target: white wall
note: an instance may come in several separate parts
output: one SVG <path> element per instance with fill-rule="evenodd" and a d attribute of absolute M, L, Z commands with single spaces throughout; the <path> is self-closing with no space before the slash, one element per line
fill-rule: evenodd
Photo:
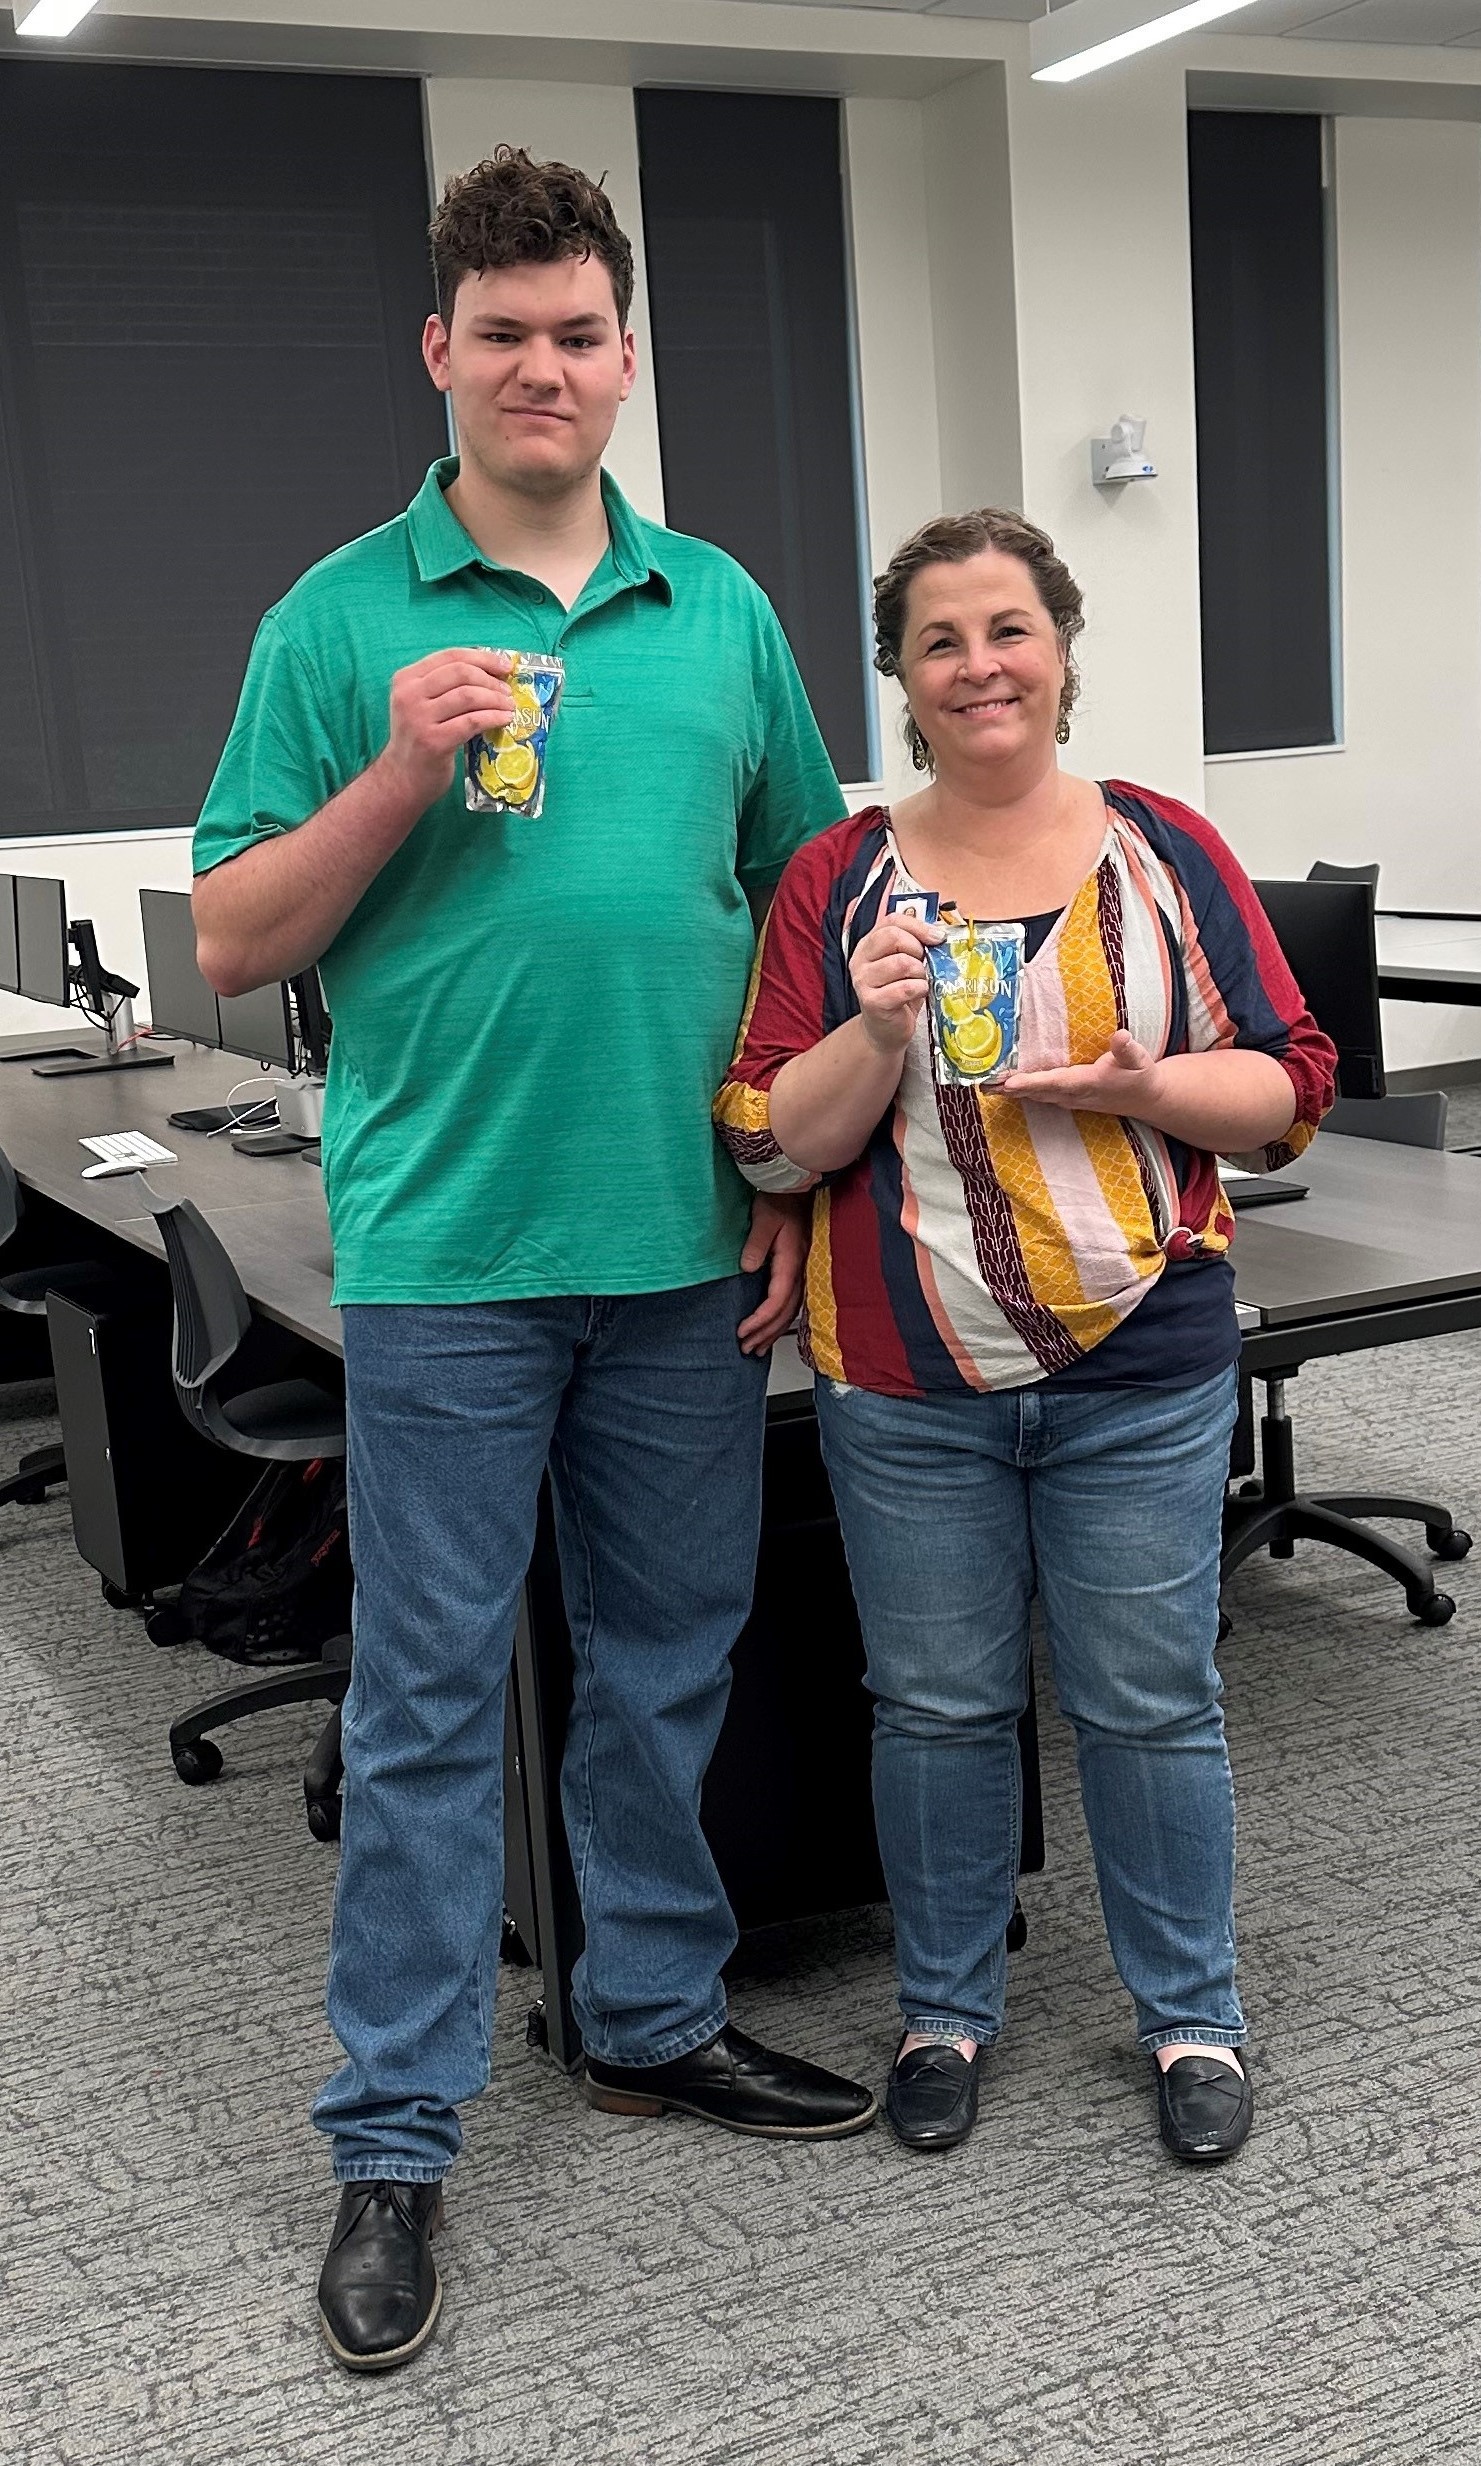
<path fill-rule="evenodd" d="M 927 254 L 927 180 L 922 107 L 909 100 L 854 98 L 845 108 L 845 143 L 853 245 L 860 422 L 866 471 L 870 571 L 878 575 L 906 536 L 940 509 L 943 500 L 934 350 L 933 296 Z M 877 677 L 882 778 L 887 796 L 905 794 L 913 778 L 900 733 L 903 699 L 893 681 Z"/>
<path fill-rule="evenodd" d="M 1342 119 L 1335 128 L 1345 721 L 1343 750 L 1304 757 L 1214 762 L 1207 767 L 1207 805 L 1252 871 L 1304 872 L 1311 859 L 1382 863 L 1380 897 L 1389 906 L 1481 907 L 1481 129 L 1426 121 Z M 1386 1046 L 1394 1068 L 1477 1053 L 1481 1040 L 1477 1013 L 1408 1004 L 1385 1008 Z"/>
<path fill-rule="evenodd" d="M 1016 223 L 1005 72 L 998 63 L 952 84 L 922 105 L 927 181 L 928 240 L 944 510 L 963 510 L 986 505 L 1022 510 L 1024 477 L 1019 349 L 1015 307 L 1014 235 Z"/>
<path fill-rule="evenodd" d="M 973 72 L 922 103 L 850 101 L 846 115 L 854 218 L 861 388 L 872 555 L 876 572 L 903 535 L 932 512 L 995 502 L 1021 508 L 1048 527 L 1086 590 L 1089 623 L 1081 654 L 1085 693 L 1068 759 L 1082 771 L 1121 774 L 1200 802 L 1203 794 L 1193 387 L 1186 202 L 1186 136 L 1181 71 L 1160 64 L 1121 84 L 1111 108 L 1093 89 L 1039 89 L 1020 60 Z M 1125 409 L 1148 415 L 1163 477 L 1154 485 L 1103 498 L 1089 484 L 1089 439 Z M 898 696 L 885 689 L 886 788 L 897 793 L 911 778 L 898 747 Z"/>
<path fill-rule="evenodd" d="M 1084 689 L 1067 762 L 1084 775 L 1120 775 L 1199 804 L 1203 785 L 1196 467 L 1183 68 L 1172 48 L 1137 63 L 1137 69 L 1066 87 L 1033 84 L 1022 66 L 1009 70 L 1008 89 L 1025 511 L 1049 529 L 1086 593 L 1088 623 L 1080 657 Z M 1145 417 L 1158 480 L 1100 493 L 1089 482 L 1089 442 L 1123 412 Z"/>

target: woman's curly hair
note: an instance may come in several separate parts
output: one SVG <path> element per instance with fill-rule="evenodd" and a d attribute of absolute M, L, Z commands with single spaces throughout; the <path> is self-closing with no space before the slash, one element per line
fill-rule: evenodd
<path fill-rule="evenodd" d="M 446 325 L 451 319 L 454 296 L 465 274 L 574 257 L 594 257 L 606 266 L 611 279 L 619 326 L 625 330 L 633 296 L 633 254 L 603 187 L 577 168 L 558 162 L 535 162 L 525 149 L 504 144 L 492 156 L 447 181 L 429 230 L 438 312 Z"/>
<path fill-rule="evenodd" d="M 1038 597 L 1054 625 L 1066 666 L 1059 721 L 1066 726 L 1081 686 L 1072 648 L 1085 626 L 1083 595 L 1048 534 L 1023 516 L 997 508 L 981 508 L 959 516 L 940 516 L 924 524 L 903 543 L 874 584 L 875 666 L 882 673 L 899 679 L 910 582 L 932 564 L 964 562 L 990 548 L 1014 557 L 1028 567 Z M 930 748 L 908 711 L 904 723 L 905 740 L 916 769 L 932 768 Z"/>

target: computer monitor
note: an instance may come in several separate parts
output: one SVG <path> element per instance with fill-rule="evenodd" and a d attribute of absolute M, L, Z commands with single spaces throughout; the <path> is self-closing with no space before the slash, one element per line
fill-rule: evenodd
<path fill-rule="evenodd" d="M 26 1061 L 37 1076 L 70 1076 L 167 1066 L 174 1057 L 142 1047 L 134 1031 L 132 1000 L 139 988 L 103 966 L 93 922 L 86 917 L 68 918 L 66 885 L 55 877 L 0 876 L 13 892 L 15 925 L 14 989 L 27 999 L 61 1008 L 73 1003 L 106 1038 L 103 1052 L 67 1045 L 0 1055 L 3 1061 Z"/>
<path fill-rule="evenodd" d="M 59 1007 L 67 1006 L 70 992 L 66 886 L 60 879 L 23 875 L 14 876 L 17 926 L 17 990 L 29 999 Z"/>
<path fill-rule="evenodd" d="M 324 1003 L 322 987 L 316 970 L 312 968 L 289 981 L 297 1032 L 297 1042 L 303 1066 L 312 1077 L 322 1079 L 326 1076 L 332 1023 Z"/>
<path fill-rule="evenodd" d="M 192 904 L 188 893 L 142 888 L 140 899 L 152 1032 L 160 1036 L 178 1036 L 215 1049 L 223 1043 L 216 995 L 198 968 Z"/>
<path fill-rule="evenodd" d="M 296 1064 L 286 985 L 279 981 L 238 996 L 218 996 L 221 1045 L 229 1052 L 280 1066 L 291 1072 Z"/>
<path fill-rule="evenodd" d="M 1337 1048 L 1339 1092 L 1346 1097 L 1375 1098 L 1386 1094 L 1379 1001 L 1373 890 L 1366 882 L 1262 880 L 1253 885 L 1310 1011 Z"/>
<path fill-rule="evenodd" d="M 0 989 L 16 994 L 20 991 L 15 890 L 15 877 L 0 873 Z"/>

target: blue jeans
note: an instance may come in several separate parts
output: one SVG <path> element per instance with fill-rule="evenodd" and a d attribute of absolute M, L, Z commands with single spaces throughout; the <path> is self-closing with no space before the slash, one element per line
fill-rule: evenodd
<path fill-rule="evenodd" d="M 700 1786 L 727 1707 L 730 1650 L 750 1610 L 759 1528 L 767 1362 L 740 1354 L 735 1329 L 764 1291 L 765 1276 L 744 1275 L 667 1293 L 444 1306 L 351 1305 L 344 1313 L 352 1548 L 357 1582 L 352 1683 L 345 1704 L 342 1850 L 330 1956 L 328 2012 L 347 2059 L 317 2098 L 313 2121 L 330 2136 L 340 2180 L 442 2176 L 461 2146 L 457 2107 L 486 2086 L 502 1917 L 504 1693 L 542 1474 L 549 1460 L 576 1682 L 561 1787 L 587 1941 L 573 1978 L 576 2015 L 589 2051 L 621 2065 L 665 2062 L 709 2040 L 727 2018 L 720 1972 L 735 1943 L 735 1925 L 699 1822 Z"/>
<path fill-rule="evenodd" d="M 1215 1664 L 1221 1513 L 1237 1387 L 1233 1369 L 1186 1390 L 1115 1388 L 1061 1394 L 1044 1385 L 969 1397 L 908 1401 L 819 1380 L 817 1398 L 824 1452 L 840 1515 L 875 1695 L 874 1794 L 882 1859 L 896 1922 L 901 2007 L 908 2029 L 993 2041 L 1003 2026 L 1007 1927 L 1018 1875 L 1020 1777 L 1016 1725 L 1028 1697 L 1030 1601 L 1038 1590 L 1061 1708 L 1075 1729 L 1082 1796 L 1110 1945 L 1146 2048 L 1186 2039 L 1236 2046 L 1246 2033 L 1234 1981 L 1234 1803 Z"/>

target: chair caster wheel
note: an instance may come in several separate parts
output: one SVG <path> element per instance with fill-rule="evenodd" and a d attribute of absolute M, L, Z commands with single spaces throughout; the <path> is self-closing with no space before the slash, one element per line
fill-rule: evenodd
<path fill-rule="evenodd" d="M 527 2018 L 525 2035 L 527 2048 L 537 2051 L 549 2052 L 549 2035 L 545 2004 L 542 1996 L 531 2008 Z"/>
<path fill-rule="evenodd" d="M 532 1957 L 513 1919 L 505 1912 L 502 1922 L 500 1954 L 501 1961 L 515 1967 L 527 1968 L 533 1966 Z"/>
<path fill-rule="evenodd" d="M 178 1775 L 187 1785 L 196 1786 L 215 1780 L 223 1769 L 223 1757 L 220 1749 L 209 1738 L 205 1737 L 172 1750 L 172 1759 Z"/>
<path fill-rule="evenodd" d="M 1015 1895 L 1015 1906 L 1006 1931 L 1005 1942 L 1006 1950 L 1011 1953 L 1021 1950 L 1027 1942 L 1028 1936 L 1027 1920 L 1020 1901 Z"/>
<path fill-rule="evenodd" d="M 341 1803 L 338 1797 L 319 1799 L 307 1799 L 306 1804 L 306 1816 L 309 1831 L 316 1840 L 326 1843 L 338 1841 L 341 1830 Z"/>
<path fill-rule="evenodd" d="M 140 1610 L 148 1604 L 148 1594 L 132 1591 L 104 1577 L 100 1584 L 102 1597 L 110 1608 L 122 1610 Z"/>
<path fill-rule="evenodd" d="M 1448 1623 L 1455 1614 L 1456 1604 L 1451 1596 L 1437 1592 L 1421 1605 L 1416 1614 L 1422 1624 L 1431 1627 L 1439 1627 Z"/>
<path fill-rule="evenodd" d="M 176 1646 L 188 1640 L 190 1633 L 188 1624 L 172 1604 L 152 1609 L 145 1619 L 145 1631 L 151 1641 L 159 1647 Z"/>
<path fill-rule="evenodd" d="M 1217 1642 L 1222 1643 L 1233 1630 L 1234 1623 L 1230 1614 L 1225 1610 L 1221 1608 L 1218 1615 Z"/>
<path fill-rule="evenodd" d="M 44 1502 L 47 1494 L 47 1487 L 44 1481 L 38 1480 L 33 1482 L 18 1483 L 12 1487 L 11 1496 L 13 1503 L 29 1506 L 37 1505 Z"/>
<path fill-rule="evenodd" d="M 1238 1499 L 1249 1501 L 1256 1501 L 1264 1498 L 1264 1483 L 1258 1479 L 1248 1479 L 1237 1484 L 1235 1494 Z"/>
<path fill-rule="evenodd" d="M 1452 1528 L 1448 1533 L 1440 1534 L 1427 1533 L 1426 1537 L 1429 1548 L 1436 1557 L 1446 1561 L 1457 1561 L 1467 1557 L 1473 1545 L 1472 1536 L 1461 1528 Z"/>

